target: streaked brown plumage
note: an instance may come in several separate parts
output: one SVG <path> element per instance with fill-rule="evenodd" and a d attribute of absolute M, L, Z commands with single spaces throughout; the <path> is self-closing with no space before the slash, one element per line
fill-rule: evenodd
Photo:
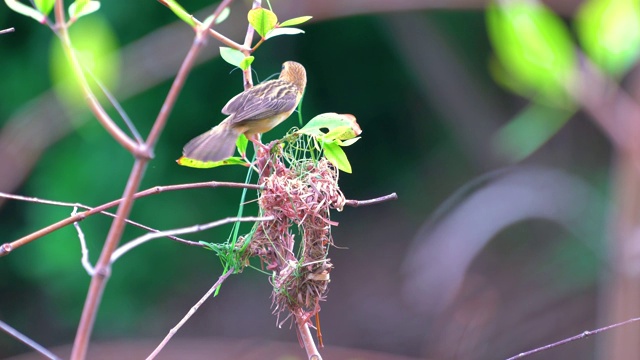
<path fill-rule="evenodd" d="M 223 160 L 233 155 L 237 139 L 241 133 L 254 143 L 260 143 L 257 135 L 268 131 L 289 117 L 296 108 L 306 86 L 306 72 L 304 67 L 296 62 L 288 61 L 283 64 L 279 78 L 259 84 L 233 97 L 222 109 L 222 113 L 229 116 L 218 125 L 188 142 L 183 149 L 183 156 L 187 158 L 205 162 Z"/>

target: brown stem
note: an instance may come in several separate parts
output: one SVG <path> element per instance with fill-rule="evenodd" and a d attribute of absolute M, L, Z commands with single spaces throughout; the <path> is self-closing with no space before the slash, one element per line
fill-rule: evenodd
<path fill-rule="evenodd" d="M 139 186 L 152 151 L 165 125 L 169 115 L 192 67 L 198 54 L 204 45 L 208 28 L 198 27 L 193 43 L 175 78 L 147 139 L 140 152 L 130 150 L 137 157 L 128 180 L 122 200 L 117 212 L 117 216 L 112 224 L 93 275 L 72 349 L 71 359 L 76 360 L 85 358 L 98 307 L 105 287 L 110 274 L 110 261 L 112 253 L 117 247 L 123 233 L 125 222 L 132 208 L 135 194 Z M 62 25 L 61 30 L 68 52 L 72 53 L 68 36 L 64 25 L 63 0 L 56 0 L 56 23 Z M 216 14 L 220 13 L 232 0 L 225 0 L 219 4 Z"/>
<path fill-rule="evenodd" d="M 44 228 L 12 242 L 3 244 L 0 248 L 0 256 L 6 255 L 13 250 L 20 247 L 61 228 L 82 220 L 87 217 L 95 214 L 104 212 L 104 210 L 114 207 L 122 203 L 123 199 L 118 199 L 110 202 L 66 218 Z M 215 188 L 219 187 L 242 188 L 259 190 L 263 187 L 259 185 L 228 182 L 220 182 L 212 181 L 210 182 L 205 182 L 164 186 L 156 186 L 134 194 L 134 199 L 164 192 L 171 191 L 200 188 Z M 177 240 L 188 244 L 193 245 L 192 243 L 175 237 L 173 240 Z"/>
<path fill-rule="evenodd" d="M 637 140 L 640 135 L 640 106 L 637 100 L 639 94 L 630 94 L 623 89 L 612 79 L 608 77 L 583 56 L 577 81 L 569 88 L 569 92 L 580 105 L 589 112 L 595 122 L 609 138 L 615 149 L 612 187 L 615 199 L 610 221 L 612 225 L 608 246 L 611 268 L 603 282 L 602 301 L 602 318 L 605 323 L 613 323 L 636 316 L 640 297 L 640 276 L 637 270 L 638 253 L 637 248 L 640 213 L 640 144 Z M 640 350 L 640 344 L 637 340 L 640 335 L 640 328 L 633 326 L 624 331 L 610 332 L 599 337 L 600 352 L 605 359 L 623 359 L 635 356 Z"/>
<path fill-rule="evenodd" d="M 251 50 L 251 52 L 252 52 L 256 51 L 259 46 L 263 43 L 265 42 L 265 38 L 261 38 L 253 47 Z"/>
<path fill-rule="evenodd" d="M 231 48 L 241 51 L 245 51 L 247 50 L 243 45 L 239 44 L 232 40 L 219 33 L 213 29 L 209 29 L 209 35 L 224 44 Z"/>
<path fill-rule="evenodd" d="M 371 205 L 392 200 L 397 200 L 398 198 L 397 194 L 395 193 L 391 193 L 391 194 L 376 198 L 367 200 L 347 200 L 345 201 L 345 205 L 353 207 L 355 207 Z"/>
<path fill-rule="evenodd" d="M 602 306 L 602 318 L 604 323 L 614 323 L 637 316 L 637 309 L 640 302 L 640 276 L 637 271 L 638 257 L 638 234 L 640 214 L 640 173 L 637 166 L 640 162 L 640 153 L 625 151 L 618 149 L 613 170 L 614 207 L 611 214 L 611 230 L 607 252 L 610 257 L 610 268 L 603 283 Z M 605 359 L 622 359 L 633 358 L 640 352 L 640 344 L 637 340 L 640 335 L 640 327 L 633 326 L 621 331 L 609 332 L 598 338 L 600 349 Z M 627 114 L 637 120 L 637 115 Z"/>
<path fill-rule="evenodd" d="M 78 203 L 72 203 L 57 201 L 47 200 L 34 197 L 30 197 L 10 194 L 0 192 L 0 198 L 11 199 L 50 205 L 79 208 L 86 210 L 81 219 L 77 213 L 72 215 L 72 217 L 76 217 L 80 220 L 82 220 L 88 216 L 98 213 L 114 218 L 117 216 L 115 214 L 105 211 L 95 211 L 93 207 Z M 134 221 L 127 219 L 124 220 L 129 224 L 153 232 L 160 232 L 158 230 Z M 173 240 L 174 240 L 192 245 L 193 242 L 172 236 L 167 236 Z M 0 256 L 6 255 L 0 248 Z M 11 244 L 7 245 L 11 248 Z"/>
<path fill-rule="evenodd" d="M 309 359 L 312 360 L 323 360 L 317 349 L 310 330 L 308 323 L 308 319 L 303 312 L 299 310 L 295 313 L 296 323 L 300 335 L 300 339 Z"/>
<path fill-rule="evenodd" d="M 251 46 L 253 39 L 254 31 L 255 31 L 251 24 L 249 24 L 247 30 L 243 46 L 244 47 L 243 54 L 246 56 L 250 56 L 253 50 Z M 244 89 L 246 90 L 252 87 L 253 85 L 252 77 L 251 66 L 248 66 L 247 69 L 243 70 Z M 254 0 L 253 2 L 252 9 L 257 9 L 255 8 L 261 7 L 261 0 Z"/>
<path fill-rule="evenodd" d="M 146 167 L 147 159 L 137 159 L 135 163 L 126 186 L 122 202 L 116 214 L 116 218 L 113 222 L 95 268 L 95 272 L 92 278 L 80 321 L 74 342 L 71 359 L 78 360 L 85 358 L 97 311 L 107 281 L 110 275 L 110 261 L 111 255 L 116 248 L 121 238 L 125 224 L 124 219 L 128 216 L 133 205 L 133 198 L 136 190 L 139 185 Z"/>

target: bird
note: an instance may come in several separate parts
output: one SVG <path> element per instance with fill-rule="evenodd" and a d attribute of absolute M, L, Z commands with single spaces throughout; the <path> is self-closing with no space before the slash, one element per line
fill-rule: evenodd
<path fill-rule="evenodd" d="M 220 112 L 225 115 L 229 115 L 222 122 L 208 131 L 194 138 L 183 147 L 183 157 L 203 162 L 217 162 L 231 157 L 235 151 L 236 143 L 239 136 L 243 134 L 257 146 L 263 146 L 260 142 L 259 135 L 270 130 L 288 118 L 297 107 L 306 86 L 306 71 L 302 64 L 292 61 L 287 61 L 282 64 L 282 69 L 278 79 L 266 81 L 248 89 L 230 99 Z"/>

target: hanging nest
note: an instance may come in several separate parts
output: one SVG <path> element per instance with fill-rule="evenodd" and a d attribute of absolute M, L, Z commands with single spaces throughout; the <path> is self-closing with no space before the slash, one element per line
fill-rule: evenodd
<path fill-rule="evenodd" d="M 274 290 L 272 296 L 274 312 L 279 318 L 281 313 L 287 309 L 289 313 L 304 314 L 307 319 L 316 314 L 320 309 L 319 302 L 325 299 L 333 265 L 328 257 L 328 251 L 333 242 L 331 234 L 331 226 L 338 224 L 330 219 L 330 209 L 342 210 L 346 199 L 338 187 L 338 170 L 323 157 L 318 160 L 306 159 L 295 160 L 292 155 L 281 154 L 270 157 L 262 157 L 262 174 L 258 183 L 263 186 L 258 201 L 263 216 L 273 216 L 275 220 L 258 223 L 246 253 L 250 256 L 258 256 L 272 274 L 271 280 Z M 294 251 L 295 237 L 292 231 L 293 224 L 297 226 L 302 239 L 297 249 L 297 256 Z"/>

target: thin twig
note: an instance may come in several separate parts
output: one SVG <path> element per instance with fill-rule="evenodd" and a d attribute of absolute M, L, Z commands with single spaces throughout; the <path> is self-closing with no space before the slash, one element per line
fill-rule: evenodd
<path fill-rule="evenodd" d="M 189 319 L 199 308 L 215 291 L 235 270 L 232 266 L 227 272 L 220 276 L 218 280 L 207 292 L 189 311 L 180 321 L 176 326 L 172 328 L 160 344 L 154 350 L 147 358 L 147 360 L 154 359 L 166 345 L 170 340 L 177 332 Z"/>
<path fill-rule="evenodd" d="M 15 28 L 11 27 L 12 28 L 8 28 L 6 29 L 0 30 L 0 35 L 3 34 L 10 33 L 15 31 Z"/>
<path fill-rule="evenodd" d="M 388 195 L 372 199 L 366 200 L 346 200 L 344 204 L 352 207 L 355 207 L 371 205 L 392 200 L 397 200 L 398 198 L 397 194 L 395 192 Z"/>
<path fill-rule="evenodd" d="M 209 35 L 224 44 L 230 47 L 231 48 L 241 51 L 248 50 L 243 45 L 239 44 L 232 40 L 226 37 L 213 29 L 209 29 Z"/>
<path fill-rule="evenodd" d="M 512 357 L 511 357 L 506 360 L 513 360 L 518 359 L 546 350 L 571 342 L 578 340 L 580 340 L 599 333 L 635 322 L 640 321 L 640 317 L 636 318 L 633 318 L 620 323 L 618 323 L 597 329 L 589 331 L 585 331 L 579 334 L 569 338 L 550 344 L 528 351 L 524 352 Z"/>
<path fill-rule="evenodd" d="M 84 67 L 85 71 L 90 75 L 92 79 L 98 86 L 114 108 L 118 113 L 125 123 L 131 133 L 138 143 L 141 144 L 144 142 L 139 132 L 123 108 L 119 102 L 108 89 L 91 71 L 88 67 Z"/>
<path fill-rule="evenodd" d="M 121 198 L 94 208 L 78 203 L 71 203 L 41 199 L 34 197 L 29 197 L 4 193 L 0 192 L 0 197 L 19 200 L 60 206 L 77 207 L 82 208 L 88 211 L 76 214 L 12 242 L 3 244 L 0 248 L 0 256 L 6 255 L 12 251 L 37 239 L 61 228 L 82 220 L 89 216 L 99 213 L 114 217 L 115 215 L 104 210 L 118 205 L 122 202 Z M 261 190 L 263 186 L 252 184 L 210 181 L 212 182 L 206 182 L 161 186 L 157 186 L 138 192 L 134 196 L 135 199 L 165 192 L 189 189 L 226 187 L 233 188 L 241 188 Z M 397 194 L 393 193 L 388 195 L 377 198 L 366 200 L 346 200 L 344 205 L 355 207 L 377 204 L 383 202 L 397 199 Z M 192 246 L 201 246 L 200 243 L 187 240 L 172 236 L 166 236 L 171 239 Z M 158 232 L 160 231 L 144 225 L 127 219 L 126 222 L 149 231 Z"/>
<path fill-rule="evenodd" d="M 70 217 L 60 221 L 36 232 L 28 235 L 11 243 L 7 243 L 0 246 L 0 257 L 8 254 L 13 250 L 67 225 L 72 224 L 85 219 L 87 217 L 99 213 L 115 218 L 115 214 L 102 210 L 103 209 L 117 205 L 119 201 L 108 206 L 103 205 L 97 208 L 93 208 L 79 203 L 72 203 L 42 199 L 34 197 L 30 197 L 4 193 L 0 191 L 0 197 L 17 200 L 58 206 L 82 208 L 88 211 L 75 214 Z M 159 232 L 159 230 L 150 227 L 125 218 L 125 222 L 148 231 Z M 199 243 L 172 236 L 169 236 L 170 239 L 191 246 L 201 246 Z"/>
<path fill-rule="evenodd" d="M 57 356 L 25 335 L 20 332 L 14 328 L 2 321 L 0 321 L 0 328 L 1 330 L 27 345 L 49 359 L 54 360 L 60 360 L 61 358 Z"/>
<path fill-rule="evenodd" d="M 87 209 L 87 211 L 79 213 L 74 216 L 61 220 L 42 229 L 14 241 L 10 243 L 6 243 L 0 246 L 0 256 L 6 255 L 12 251 L 37 239 L 61 228 L 82 220 L 89 216 L 99 213 L 114 217 L 116 215 L 103 211 L 109 208 L 119 205 L 124 199 L 118 199 L 94 208 L 84 205 L 76 203 L 68 203 L 15 195 L 0 193 L 0 197 L 5 197 L 19 200 L 37 202 L 48 204 L 64 206 L 75 206 Z M 169 191 L 173 191 L 189 189 L 226 187 L 233 188 L 242 188 L 260 190 L 263 186 L 252 184 L 210 181 L 212 182 L 206 182 L 161 186 L 157 186 L 138 192 L 134 195 L 134 199 Z M 173 240 L 192 246 L 199 246 L 201 244 L 175 237 L 169 237 Z M 149 231 L 156 231 L 153 228 L 128 220 L 129 223 Z"/>
<path fill-rule="evenodd" d="M 81 246 L 81 262 L 86 271 L 88 275 L 93 276 L 95 272 L 94 268 L 91 264 L 89 260 L 89 253 L 88 249 L 86 245 L 86 240 L 83 232 L 82 231 L 78 222 L 74 222 L 73 224 L 78 234 L 79 239 Z M 76 215 L 77 211 L 77 207 L 74 207 L 72 214 L 72 216 Z"/>
<path fill-rule="evenodd" d="M 196 225 L 178 229 L 163 231 L 156 233 L 149 233 L 130 241 L 123 245 L 113 252 L 111 259 L 111 263 L 113 263 L 124 254 L 136 247 L 154 239 L 168 236 L 169 235 L 177 235 L 197 232 L 202 231 L 223 225 L 236 222 L 248 222 L 269 221 L 274 219 L 273 215 L 265 217 L 230 217 L 212 222 L 202 225 Z"/>

